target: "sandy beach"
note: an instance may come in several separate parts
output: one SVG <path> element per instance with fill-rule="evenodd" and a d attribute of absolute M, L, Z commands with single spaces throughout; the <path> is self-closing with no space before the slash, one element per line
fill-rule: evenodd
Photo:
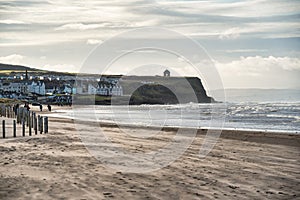
<path fill-rule="evenodd" d="M 74 126 L 73 120 L 54 118 L 49 118 L 49 134 L 15 138 L 1 139 L 0 148 L 1 157 L 0 166 L 0 199 L 147 199 L 300 199 L 300 135 L 243 131 L 223 131 L 221 137 L 214 148 L 205 159 L 201 159 L 198 155 L 206 130 L 200 130 L 192 144 L 182 156 L 170 165 L 154 172 L 146 173 L 125 173 L 108 168 L 90 154 L 81 141 Z M 121 132 L 117 126 L 101 124 L 102 128 L 117 141 L 130 150 L 140 152 L 152 150 L 164 145 L 176 133 L 176 129 L 166 129 L 162 131 L 163 134 L 145 139 L 133 140 Z M 94 123 L 82 123 L 82 128 L 88 131 L 93 131 L 98 124 Z M 144 128 L 135 128 L 135 131 L 143 133 L 148 130 Z"/>

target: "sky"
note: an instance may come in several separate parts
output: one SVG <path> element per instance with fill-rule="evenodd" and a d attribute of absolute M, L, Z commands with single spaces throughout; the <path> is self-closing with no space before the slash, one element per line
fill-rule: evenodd
<path fill-rule="evenodd" d="M 167 68 L 171 71 L 171 75 L 192 76 L 200 76 L 203 80 L 208 79 L 212 80 L 215 76 L 207 73 L 198 66 L 199 73 L 195 73 L 193 66 L 211 60 L 209 66 L 215 68 L 216 80 L 219 76 L 225 88 L 300 88 L 299 80 L 300 74 L 300 1 L 294 0 L 247 0 L 243 1 L 229 0 L 88 0 L 38 0 L 0 0 L 0 63 L 17 64 L 43 69 L 71 72 L 83 72 L 87 63 L 93 63 L 89 68 L 100 67 L 102 72 L 121 74 L 153 75 L 162 75 L 162 71 Z M 141 51 L 129 54 L 116 62 L 109 70 L 103 71 L 104 66 L 99 67 L 103 54 L 112 58 L 116 54 L 109 54 L 110 49 L 118 50 L 120 54 L 131 51 L 130 47 L 146 44 L 146 40 L 158 45 L 165 44 L 166 50 L 173 49 L 186 53 L 179 54 L 162 51 Z M 196 49 L 189 50 L 190 41 L 197 43 L 202 49 L 198 53 L 197 63 L 192 62 L 184 55 L 197 54 Z M 100 48 L 102 53 L 94 62 L 87 62 L 92 54 Z M 222 86 L 219 85 L 210 87 L 215 90 Z M 114 46 L 120 44 L 120 48 Z"/>

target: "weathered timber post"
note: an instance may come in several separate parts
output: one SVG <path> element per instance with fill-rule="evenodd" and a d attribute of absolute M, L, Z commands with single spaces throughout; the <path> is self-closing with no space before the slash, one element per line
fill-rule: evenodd
<path fill-rule="evenodd" d="M 21 108 L 19 108 L 19 113 L 18 111 L 19 119 L 19 125 L 21 123 L 22 119 L 22 113 L 23 109 Z"/>
<path fill-rule="evenodd" d="M 23 120 L 22 125 L 22 136 L 25 137 L 25 122 Z"/>
<path fill-rule="evenodd" d="M 48 117 L 44 117 L 44 132 L 45 134 L 48 133 Z"/>
<path fill-rule="evenodd" d="M 37 117 L 35 115 L 34 120 L 34 127 L 35 135 L 37 135 Z"/>
<path fill-rule="evenodd" d="M 5 138 L 5 120 L 2 121 L 2 126 L 3 138 Z"/>
<path fill-rule="evenodd" d="M 32 134 L 32 118 L 30 118 L 29 129 L 29 136 L 33 135 Z"/>
<path fill-rule="evenodd" d="M 4 105 L 4 115 L 2 116 L 6 117 L 6 107 Z"/>
<path fill-rule="evenodd" d="M 27 113 L 27 117 L 26 120 L 27 118 L 26 123 L 27 128 L 28 127 L 30 122 L 30 111 L 28 111 Z"/>
<path fill-rule="evenodd" d="M 32 112 L 31 119 L 31 127 L 34 127 L 33 123 L 34 125 L 34 118 L 35 114 L 36 113 Z"/>
<path fill-rule="evenodd" d="M 10 116 L 10 111 L 8 106 L 6 107 L 7 115 L 6 117 L 9 118 Z"/>
<path fill-rule="evenodd" d="M 16 119 L 17 117 L 17 123 L 20 123 L 20 108 L 17 108 L 17 114 Z"/>
<path fill-rule="evenodd" d="M 13 137 L 16 137 L 16 120 L 13 120 Z"/>
<path fill-rule="evenodd" d="M 22 118 L 21 122 L 22 124 L 25 120 L 26 111 L 24 107 L 22 110 Z"/>
<path fill-rule="evenodd" d="M 40 134 L 42 134 L 43 130 L 43 117 L 41 115 L 40 120 Z"/>
<path fill-rule="evenodd" d="M 9 107 L 9 118 L 13 118 L 13 113 L 11 105 Z"/>
<path fill-rule="evenodd" d="M 40 131 L 40 116 L 39 114 L 37 118 L 38 122 L 37 120 L 38 124 L 38 131 Z"/>

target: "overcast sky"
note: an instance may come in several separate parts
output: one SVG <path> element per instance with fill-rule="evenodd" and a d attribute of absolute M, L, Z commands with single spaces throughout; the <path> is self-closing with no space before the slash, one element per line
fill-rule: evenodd
<path fill-rule="evenodd" d="M 44 1 L 0 0 L 0 63 L 19 64 L 37 68 L 73 72 L 78 72 L 91 51 L 111 38 L 127 31 L 131 31 L 138 28 L 153 27 L 158 27 L 179 33 L 192 39 L 200 44 L 206 51 L 221 77 L 225 88 L 300 88 L 300 1 L 294 0 L 249 0 L 245 1 L 225 0 L 130 0 L 52 0 Z M 162 52 L 159 57 L 154 54 L 148 57 L 146 53 L 139 57 L 131 56 L 131 62 L 128 62 L 128 57 L 113 71 L 107 72 L 114 73 L 130 74 L 123 65 L 142 65 L 141 58 L 149 59 L 147 64 L 151 63 L 150 57 L 156 58 L 153 64 L 166 66 L 172 74 L 187 75 L 194 75 L 193 71 L 189 69 L 185 58 L 169 56 Z M 138 72 L 153 75 L 162 74 L 163 68 L 144 65 L 142 70 L 132 70 Z M 187 45 L 182 44 L 174 38 L 158 37 L 157 41 L 169 42 L 171 44 L 177 44 L 184 49 Z M 133 35 L 133 40 L 137 37 L 146 41 L 147 37 Z M 136 63 L 130 63 L 135 60 L 141 59 Z"/>

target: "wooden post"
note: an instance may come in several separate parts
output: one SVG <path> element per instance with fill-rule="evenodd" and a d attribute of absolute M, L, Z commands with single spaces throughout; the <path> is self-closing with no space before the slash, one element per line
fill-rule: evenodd
<path fill-rule="evenodd" d="M 23 120 L 22 127 L 22 136 L 25 137 L 25 122 Z"/>
<path fill-rule="evenodd" d="M 7 116 L 5 117 L 10 118 L 10 110 L 8 105 L 6 108 L 7 112 Z"/>
<path fill-rule="evenodd" d="M 33 123 L 34 125 L 34 118 L 35 114 L 36 113 L 32 112 L 31 119 L 31 127 L 34 127 Z"/>
<path fill-rule="evenodd" d="M 5 105 L 3 103 L 2 108 L 2 116 L 5 117 Z"/>
<path fill-rule="evenodd" d="M 26 125 L 28 128 L 29 124 L 29 121 L 30 111 L 27 111 L 26 114 Z"/>
<path fill-rule="evenodd" d="M 36 127 L 38 127 L 38 131 L 40 131 L 40 116 L 39 114 L 37 118 L 38 122 L 38 126 Z"/>
<path fill-rule="evenodd" d="M 10 108 L 10 118 L 13 118 L 13 109 L 11 105 L 10 104 L 9 110 Z"/>
<path fill-rule="evenodd" d="M 44 117 L 44 132 L 45 134 L 48 133 L 48 117 Z"/>
<path fill-rule="evenodd" d="M 34 125 L 35 113 L 33 111 L 32 116 L 32 127 L 34 130 Z"/>
<path fill-rule="evenodd" d="M 17 109 L 17 114 L 16 119 L 17 117 L 17 123 L 20 123 L 20 113 L 19 115 L 20 111 L 20 108 Z"/>
<path fill-rule="evenodd" d="M 21 122 L 21 118 L 22 114 L 21 115 L 22 111 L 22 108 L 18 108 L 18 121 L 19 125 Z"/>
<path fill-rule="evenodd" d="M 25 120 L 26 109 L 24 107 L 22 110 L 22 118 L 21 122 L 22 124 Z"/>
<path fill-rule="evenodd" d="M 10 112 L 9 110 L 10 114 L 10 118 L 13 118 L 13 112 L 11 104 L 9 107 Z"/>
<path fill-rule="evenodd" d="M 34 120 L 34 127 L 35 135 L 37 135 L 37 117 L 35 115 Z"/>
<path fill-rule="evenodd" d="M 13 120 L 13 137 L 16 137 L 16 120 Z"/>
<path fill-rule="evenodd" d="M 32 134 L 32 118 L 30 118 L 29 129 L 29 136 L 33 135 Z"/>
<path fill-rule="evenodd" d="M 24 110 L 23 117 L 22 125 L 24 121 L 25 125 L 26 125 L 27 111 L 26 107 Z"/>
<path fill-rule="evenodd" d="M 12 118 L 16 117 L 13 115 L 15 114 L 14 109 L 15 106 L 11 106 Z"/>
<path fill-rule="evenodd" d="M 2 123 L 2 128 L 3 134 L 3 138 L 5 138 L 5 120 L 3 120 Z"/>
<path fill-rule="evenodd" d="M 40 134 L 42 134 L 43 130 L 43 117 L 41 115 L 40 120 Z"/>

